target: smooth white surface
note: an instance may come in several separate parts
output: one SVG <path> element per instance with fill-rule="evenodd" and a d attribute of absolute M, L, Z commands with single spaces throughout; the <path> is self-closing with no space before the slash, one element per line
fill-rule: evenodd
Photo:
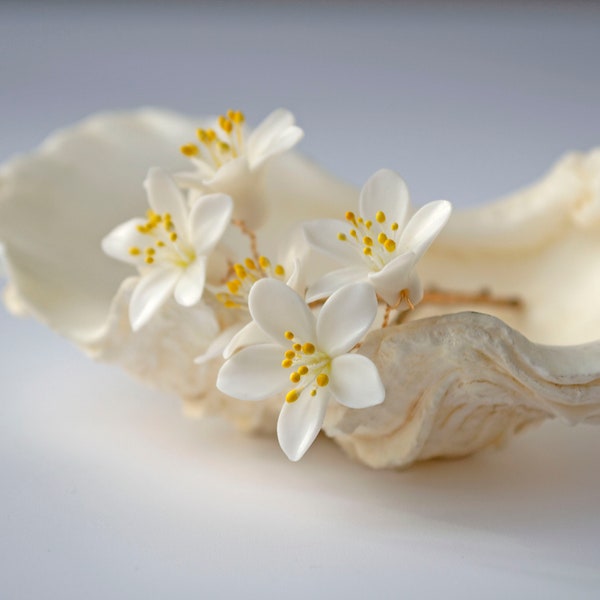
<path fill-rule="evenodd" d="M 353 464 L 326 440 L 320 440 L 299 464 L 289 464 L 273 440 L 244 437 L 218 421 L 195 422 L 182 417 L 177 401 L 148 390 L 113 368 L 92 363 L 38 323 L 14 319 L 0 312 L 0 477 L 0 598 L 294 598 L 495 597 L 594 598 L 600 594 L 600 429 L 551 423 L 518 439 L 509 448 L 460 461 L 425 464 L 405 472 L 375 472 Z M 233 104 L 260 118 L 278 103 L 294 109 L 308 134 L 303 149 L 358 185 L 379 166 L 397 168 L 408 179 L 417 204 L 444 195 L 460 204 L 494 196 L 534 177 L 564 150 L 600 143 L 597 121 L 600 87 L 595 73 L 600 44 L 600 13 L 592 8 L 520 9 L 434 8 L 399 11 L 335 6 L 307 11 L 298 6 L 212 9 L 101 6 L 91 9 L 36 5 L 0 7 L 0 69 L 0 157 L 34 146 L 47 132 L 99 108 L 159 104 L 192 112 L 217 112 Z"/>

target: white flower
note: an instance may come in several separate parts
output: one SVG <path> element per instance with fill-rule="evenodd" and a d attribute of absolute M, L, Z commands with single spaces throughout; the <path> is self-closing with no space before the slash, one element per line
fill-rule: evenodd
<path fill-rule="evenodd" d="M 110 256 L 138 267 L 141 276 L 131 298 L 129 313 L 132 328 L 135 332 L 145 325 L 173 293 L 177 304 L 188 307 L 194 305 L 201 299 L 205 283 L 207 258 L 222 236 L 231 219 L 232 200 L 224 194 L 212 194 L 198 198 L 189 212 L 182 195 L 172 178 L 163 169 L 151 168 L 145 182 L 150 208 L 147 220 L 134 218 L 116 227 L 102 242 L 102 249 Z"/>
<path fill-rule="evenodd" d="M 289 388 L 278 420 L 277 431 L 281 447 L 290 460 L 299 460 L 310 446 L 320 431 L 329 399 L 332 395 L 339 403 L 351 408 L 363 408 L 383 403 L 385 391 L 376 367 L 367 357 L 348 353 L 366 334 L 376 315 L 377 301 L 372 287 L 364 283 L 347 286 L 333 294 L 325 303 L 316 318 L 301 297 L 282 282 L 268 277 L 255 283 L 249 295 L 250 313 L 257 324 L 270 339 L 271 343 L 250 346 L 233 355 L 222 367 L 217 378 L 217 387 L 224 393 L 243 400 L 261 400 Z"/>
<path fill-rule="evenodd" d="M 294 116 L 288 110 L 278 109 L 265 118 L 247 137 L 244 128 L 245 117 L 242 112 L 231 110 L 219 117 L 214 128 L 201 128 L 197 130 L 198 142 L 185 144 L 180 149 L 192 162 L 196 170 L 176 173 L 176 180 L 183 187 L 197 190 L 201 193 L 222 192 L 229 194 L 234 199 L 235 205 L 234 215 L 252 227 L 257 227 L 264 219 L 264 206 L 259 187 L 258 177 L 261 168 L 269 158 L 291 149 L 303 136 L 303 131 L 295 125 Z"/>
<path fill-rule="evenodd" d="M 426 204 L 409 219 L 410 203 L 408 190 L 403 180 L 395 173 L 389 170 L 379 170 L 367 181 L 360 194 L 358 216 L 351 212 L 346 212 L 346 222 L 328 219 L 310 222 L 304 225 L 307 241 L 317 249 L 335 258 L 346 266 L 325 275 L 309 288 L 306 300 L 311 301 L 328 296 L 341 287 L 351 282 L 368 281 L 388 305 L 396 307 L 405 302 L 409 305 L 418 303 L 422 297 L 422 289 L 414 267 L 447 222 L 451 211 L 451 203 L 442 200 Z"/>

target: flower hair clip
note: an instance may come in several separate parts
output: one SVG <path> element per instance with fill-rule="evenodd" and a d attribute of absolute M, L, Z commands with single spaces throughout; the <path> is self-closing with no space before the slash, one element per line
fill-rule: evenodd
<path fill-rule="evenodd" d="M 181 396 L 189 412 L 222 415 L 243 430 L 276 434 L 283 452 L 292 462 L 301 459 L 322 431 L 353 458 L 373 467 L 403 467 L 428 458 L 463 456 L 500 443 L 531 425 L 556 416 L 568 423 L 600 422 L 600 322 L 597 309 L 600 214 L 600 151 L 568 155 L 539 183 L 502 201 L 470 211 L 454 211 L 447 200 L 436 200 L 413 209 L 405 181 L 393 170 L 383 169 L 370 176 L 360 192 L 334 178 L 293 150 L 304 134 L 289 111 L 279 108 L 252 129 L 242 111 L 230 110 L 215 119 L 193 119 L 157 110 L 100 115 L 58 134 L 32 154 L 12 160 L 0 171 L 0 235 L 7 271 L 6 305 L 13 313 L 36 316 L 97 359 L 117 364 L 152 384 Z"/>

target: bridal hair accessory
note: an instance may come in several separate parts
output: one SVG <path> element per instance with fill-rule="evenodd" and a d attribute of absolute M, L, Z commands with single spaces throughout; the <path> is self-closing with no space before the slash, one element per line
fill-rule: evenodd
<path fill-rule="evenodd" d="M 495 203 L 451 214 L 451 203 L 441 199 L 413 209 L 406 184 L 397 173 L 383 168 L 369 177 L 359 193 L 292 150 L 304 135 L 289 110 L 277 109 L 251 130 L 242 111 L 230 110 L 216 119 L 192 119 L 161 110 L 100 114 L 50 137 L 36 152 L 9 161 L 0 171 L 0 236 L 6 280 L 4 303 L 14 314 L 34 316 L 78 345 L 93 358 L 118 364 L 148 383 L 180 395 L 189 414 L 221 414 L 244 431 L 276 433 L 283 452 L 294 462 L 304 455 L 322 431 L 352 457 L 373 467 L 403 467 L 428 458 L 461 456 L 502 443 L 529 426 L 555 416 L 570 424 L 600 422 L 600 151 L 565 156 L 539 183 Z"/>

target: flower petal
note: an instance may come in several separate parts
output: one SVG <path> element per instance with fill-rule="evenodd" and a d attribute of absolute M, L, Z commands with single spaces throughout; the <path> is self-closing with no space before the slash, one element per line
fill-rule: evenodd
<path fill-rule="evenodd" d="M 365 336 L 376 316 L 378 305 L 374 288 L 368 283 L 356 283 L 342 288 L 333 294 L 325 303 L 317 318 L 317 346 L 332 358 L 348 351 Z"/>
<path fill-rule="evenodd" d="M 137 218 L 129 220 L 113 229 L 107 236 L 103 238 L 101 243 L 103 251 L 109 256 L 118 260 L 132 264 L 141 264 L 139 255 L 132 255 L 130 251 L 132 247 L 142 248 L 148 245 L 148 237 L 142 234 L 138 231 L 137 227 L 146 223 L 145 219 Z"/>
<path fill-rule="evenodd" d="M 262 344 L 243 349 L 231 357 L 221 368 L 218 373 L 216 385 L 219 390 L 228 395 L 241 400 L 262 400 L 279 392 L 290 386 L 289 377 L 289 371 L 281 366 L 283 356 L 282 349 L 274 344 Z"/>
<path fill-rule="evenodd" d="M 202 256 L 198 256 L 195 261 L 188 266 L 182 273 L 175 287 L 174 294 L 176 302 L 182 306 L 190 307 L 196 304 L 202 296 L 206 277 L 206 257 Z"/>
<path fill-rule="evenodd" d="M 202 365 L 214 359 L 223 357 L 224 350 L 231 341 L 235 335 L 239 333 L 239 325 L 234 325 L 229 327 L 228 327 L 213 339 L 206 349 L 205 352 L 194 359 L 194 364 Z"/>
<path fill-rule="evenodd" d="M 180 235 L 187 230 L 187 210 L 183 196 L 172 177 L 162 168 L 154 167 L 148 171 L 148 174 L 144 182 L 144 186 L 147 192 L 150 206 L 156 213 L 161 214 L 169 213 L 177 231 Z"/>
<path fill-rule="evenodd" d="M 419 304 L 423 298 L 424 293 L 422 283 L 419 277 L 414 270 L 409 280 L 408 289 L 408 298 L 413 305 L 413 306 Z M 409 309 L 410 305 L 405 301 L 400 307 L 405 309 Z"/>
<path fill-rule="evenodd" d="M 202 196 L 196 199 L 190 214 L 190 229 L 189 233 L 192 244 L 197 254 L 206 255 L 211 251 L 221 238 L 226 228 L 230 223 L 233 206 L 232 199 L 227 195 L 218 193 Z"/>
<path fill-rule="evenodd" d="M 308 288 L 306 296 L 306 302 L 310 302 L 331 296 L 335 292 L 346 285 L 368 280 L 368 276 L 369 270 L 365 267 L 346 267 L 326 274 Z"/>
<path fill-rule="evenodd" d="M 371 176 L 362 189 L 359 200 L 359 214 L 366 220 L 370 220 L 375 224 L 377 223 L 376 214 L 381 210 L 385 215 L 387 223 L 397 222 L 399 226 L 399 232 L 404 227 L 410 205 L 410 196 L 405 182 L 397 173 L 387 169 L 381 169 Z"/>
<path fill-rule="evenodd" d="M 333 219 L 320 219 L 307 222 L 303 226 L 305 237 L 308 243 L 320 251 L 338 260 L 342 263 L 348 265 L 355 265 L 363 263 L 363 258 L 359 250 L 348 242 L 338 239 L 338 234 L 343 233 L 347 235 L 350 230 L 350 226 L 345 222 Z"/>
<path fill-rule="evenodd" d="M 206 193 L 209 191 L 204 182 L 207 177 L 205 177 L 203 172 L 193 171 L 181 171 L 173 174 L 173 178 L 178 186 L 184 189 L 198 189 Z M 213 173 L 209 176 L 212 177 Z"/>
<path fill-rule="evenodd" d="M 247 145 L 247 155 L 255 159 L 259 159 L 262 155 L 267 153 L 270 145 L 280 137 L 285 130 L 293 126 L 295 122 L 294 116 L 290 111 L 281 108 L 275 110 L 266 117 L 252 132 L 248 138 Z"/>
<path fill-rule="evenodd" d="M 393 258 L 381 271 L 368 274 L 369 281 L 374 285 L 377 292 L 390 306 L 394 306 L 399 299 L 399 293 L 403 290 L 409 288 L 413 269 L 417 260 L 416 255 L 410 251 Z"/>
<path fill-rule="evenodd" d="M 339 403 L 350 408 L 365 408 L 382 403 L 385 398 L 385 390 L 376 366 L 371 360 L 361 354 L 346 354 L 335 358 L 331 364 L 331 371 L 329 377 L 329 387 L 332 394 Z"/>
<path fill-rule="evenodd" d="M 235 333 L 228 341 L 222 352 L 223 358 L 228 359 L 239 349 L 248 346 L 268 343 L 271 341 L 269 336 L 265 333 L 255 321 L 252 321 L 240 329 L 238 329 Z"/>
<path fill-rule="evenodd" d="M 261 166 L 267 159 L 277 154 L 287 151 L 296 145 L 304 136 L 304 132 L 300 127 L 294 126 L 290 126 L 277 137 L 273 139 L 266 150 L 259 155 L 253 152 L 248 154 L 249 169 L 254 170 Z"/>
<path fill-rule="evenodd" d="M 326 389 L 318 389 L 315 396 L 310 395 L 311 388 L 307 386 L 294 403 L 285 402 L 280 413 L 277 425 L 277 433 L 280 446 L 288 458 L 292 461 L 298 461 L 305 453 L 312 444 L 320 431 L 324 420 L 330 394 Z"/>
<path fill-rule="evenodd" d="M 131 324 L 133 331 L 137 331 L 148 322 L 166 301 L 172 293 L 181 274 L 180 270 L 172 268 L 157 267 L 149 270 L 146 274 L 141 277 L 132 295 L 129 308 L 129 315 Z"/>
<path fill-rule="evenodd" d="M 298 340 L 302 342 L 316 342 L 315 327 L 315 318 L 303 299 L 283 282 L 272 278 L 265 278 L 256 282 L 250 290 L 248 301 L 249 310 L 253 318 L 262 329 L 275 341 L 284 346 L 289 346 L 289 342 L 284 335 L 286 331 L 292 331 Z"/>
<path fill-rule="evenodd" d="M 428 203 L 416 212 L 411 219 L 402 233 L 398 243 L 399 247 L 414 252 L 419 259 L 422 256 L 446 224 L 450 216 L 452 208 L 450 202 L 443 200 Z"/>

